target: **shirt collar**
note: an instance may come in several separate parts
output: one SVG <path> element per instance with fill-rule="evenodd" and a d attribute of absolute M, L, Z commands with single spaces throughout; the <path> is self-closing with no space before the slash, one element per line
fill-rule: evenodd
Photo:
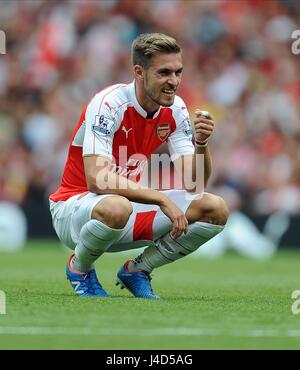
<path fill-rule="evenodd" d="M 136 110 L 142 117 L 147 118 L 147 113 L 141 106 L 138 101 L 136 97 L 135 88 L 135 81 L 134 81 L 130 84 L 129 85 L 129 91 L 130 99 L 133 103 L 133 105 Z M 161 109 L 161 105 L 159 108 L 152 118 L 153 119 L 155 119 L 159 114 Z"/>

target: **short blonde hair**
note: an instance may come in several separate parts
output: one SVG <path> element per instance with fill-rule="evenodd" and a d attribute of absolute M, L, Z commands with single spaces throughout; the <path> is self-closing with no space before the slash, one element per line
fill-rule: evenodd
<path fill-rule="evenodd" d="M 176 39 L 170 36 L 160 33 L 145 33 L 147 34 L 142 34 L 135 39 L 132 44 L 132 61 L 133 65 L 140 65 L 146 69 L 149 65 L 152 57 L 159 53 L 181 53 L 181 46 L 177 43 Z"/>

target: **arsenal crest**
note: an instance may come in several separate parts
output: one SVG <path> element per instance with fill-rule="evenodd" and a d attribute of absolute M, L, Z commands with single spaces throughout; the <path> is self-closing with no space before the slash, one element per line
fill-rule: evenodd
<path fill-rule="evenodd" d="M 167 123 L 165 124 L 161 124 L 157 126 L 157 136 L 160 141 L 165 141 L 170 134 L 171 132 L 171 125 Z"/>

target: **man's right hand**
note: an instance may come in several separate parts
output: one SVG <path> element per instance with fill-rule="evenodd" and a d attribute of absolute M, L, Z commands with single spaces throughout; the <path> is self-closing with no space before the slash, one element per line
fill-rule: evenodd
<path fill-rule="evenodd" d="M 165 215 L 171 220 L 173 224 L 173 228 L 171 232 L 171 238 L 176 239 L 184 233 L 186 234 L 188 230 L 188 221 L 186 218 L 184 213 L 179 209 L 175 203 L 174 203 L 168 198 L 169 199 L 164 199 L 164 200 L 161 205 L 160 203 L 160 208 Z"/>

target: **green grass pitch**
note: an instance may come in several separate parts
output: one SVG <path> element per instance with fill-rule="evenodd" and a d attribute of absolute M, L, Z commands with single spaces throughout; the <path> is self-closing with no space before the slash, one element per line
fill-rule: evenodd
<path fill-rule="evenodd" d="M 300 289 L 299 266 L 300 252 L 281 251 L 271 260 L 264 262 L 253 262 L 231 253 L 222 259 L 212 261 L 190 257 L 153 271 L 153 290 L 163 298 L 159 300 L 134 299 L 126 290 L 121 290 L 115 286 L 115 275 L 120 266 L 128 257 L 128 253 L 107 254 L 97 262 L 96 266 L 100 281 L 111 296 L 109 299 L 99 298 L 77 298 L 65 277 L 64 271 L 68 253 L 56 242 L 36 241 L 30 243 L 21 253 L 0 253 L 0 289 L 6 293 L 6 314 L 0 314 L 0 349 L 183 349 L 300 349 L 300 315 L 293 315 L 291 308 L 294 301 L 291 296 L 293 291 Z M 132 251 L 132 256 L 136 255 L 138 251 Z"/>

